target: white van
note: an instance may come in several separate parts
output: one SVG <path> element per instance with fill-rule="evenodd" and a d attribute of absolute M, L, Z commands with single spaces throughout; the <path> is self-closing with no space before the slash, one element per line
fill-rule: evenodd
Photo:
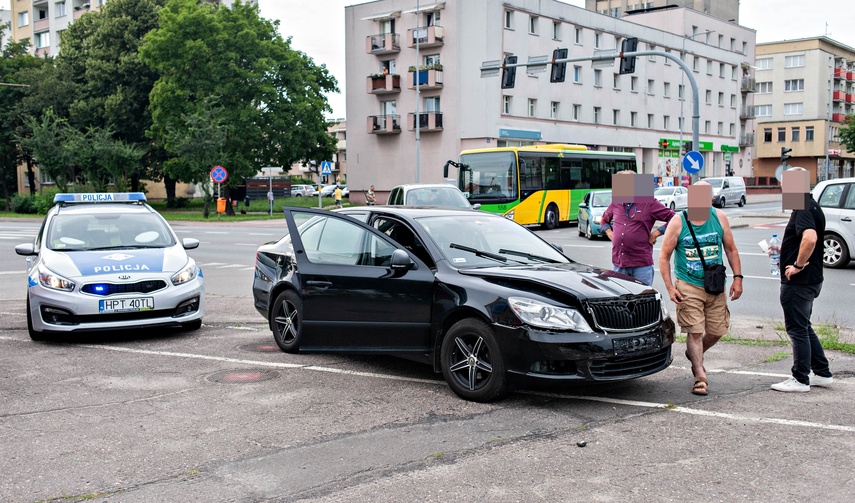
<path fill-rule="evenodd" d="M 746 190 L 744 178 L 735 176 L 727 176 L 723 177 L 713 177 L 701 179 L 712 186 L 712 206 L 722 208 L 728 204 L 737 204 L 740 208 L 746 204 Z"/>

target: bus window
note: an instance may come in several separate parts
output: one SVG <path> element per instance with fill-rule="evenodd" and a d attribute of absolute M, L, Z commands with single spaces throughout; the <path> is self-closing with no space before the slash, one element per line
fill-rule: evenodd
<path fill-rule="evenodd" d="M 520 156 L 520 184 L 523 191 L 539 190 L 543 189 L 542 159 L 535 157 L 526 157 Z"/>
<path fill-rule="evenodd" d="M 559 189 L 570 188 L 562 184 L 560 173 L 560 159 L 556 157 L 557 158 L 543 158 L 542 160 L 544 179 L 544 188 L 549 189 Z"/>

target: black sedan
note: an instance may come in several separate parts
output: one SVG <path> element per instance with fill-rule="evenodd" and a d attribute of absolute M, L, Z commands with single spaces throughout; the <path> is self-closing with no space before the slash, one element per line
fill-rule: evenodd
<path fill-rule="evenodd" d="M 614 272 L 576 263 L 528 229 L 497 215 L 455 209 L 375 206 L 330 211 L 293 208 L 285 209 L 289 235 L 258 248 L 253 289 L 255 307 L 269 322 L 275 341 L 284 352 L 335 352 L 394 354 L 422 357 L 444 376 L 451 389 L 463 399 L 488 402 L 502 397 L 512 382 L 618 381 L 648 375 L 665 369 L 671 362 L 675 327 L 658 292 L 632 278 Z"/>

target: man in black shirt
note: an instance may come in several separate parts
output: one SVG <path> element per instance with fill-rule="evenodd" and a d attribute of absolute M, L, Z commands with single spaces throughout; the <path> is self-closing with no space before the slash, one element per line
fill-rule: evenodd
<path fill-rule="evenodd" d="M 771 386 L 774 390 L 786 392 L 809 392 L 812 386 L 829 386 L 833 381 L 828 362 L 818 337 L 812 327 L 810 319 L 814 300 L 820 293 L 823 280 L 823 248 L 821 239 L 825 230 L 825 217 L 817 202 L 813 200 L 808 190 L 809 185 L 808 174 L 803 168 L 792 168 L 783 173 L 783 200 L 785 209 L 793 209 L 784 233 L 780 256 L 781 278 L 780 300 L 784 313 L 785 327 L 792 343 L 794 358 L 791 378 Z"/>

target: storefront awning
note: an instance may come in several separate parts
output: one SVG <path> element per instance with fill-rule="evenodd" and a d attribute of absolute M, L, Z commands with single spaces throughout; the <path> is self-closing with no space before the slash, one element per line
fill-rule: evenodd
<path fill-rule="evenodd" d="M 399 18 L 401 14 L 400 10 L 392 11 L 374 15 L 362 18 L 361 20 L 382 20 L 386 19 Z"/>

